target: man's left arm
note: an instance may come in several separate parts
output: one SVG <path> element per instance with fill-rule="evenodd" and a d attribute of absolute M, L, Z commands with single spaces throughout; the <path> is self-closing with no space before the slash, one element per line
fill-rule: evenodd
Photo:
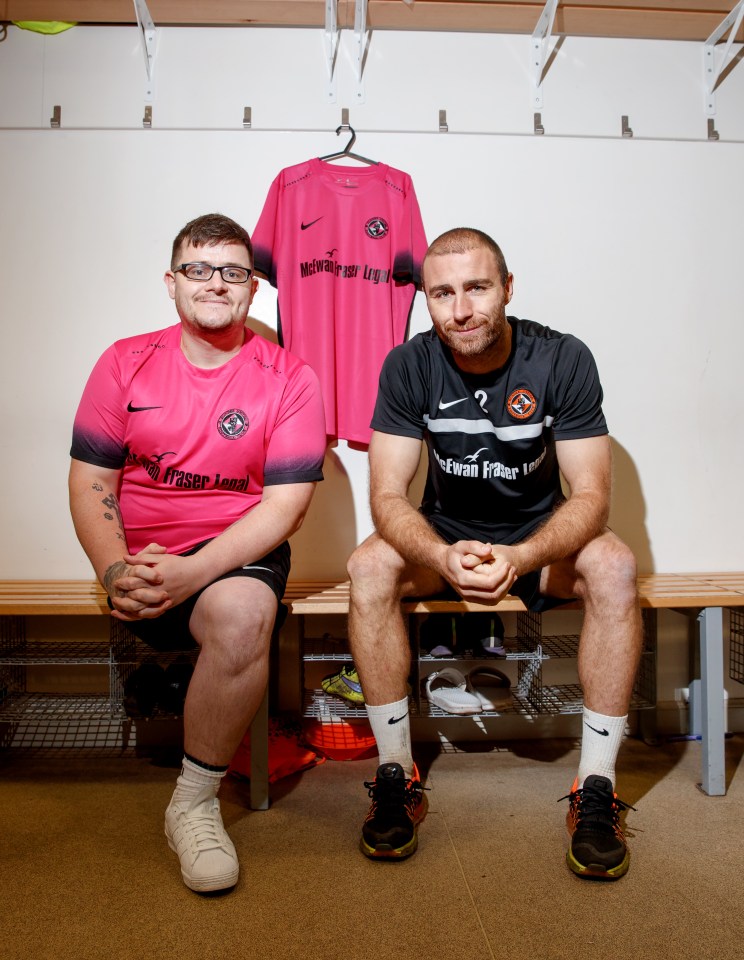
<path fill-rule="evenodd" d="M 557 441 L 556 450 L 559 467 L 569 489 L 568 497 L 533 535 L 521 543 L 511 547 L 493 546 L 494 556 L 503 556 L 514 565 L 518 576 L 573 555 L 606 529 L 610 510 L 612 460 L 609 436 L 603 435 L 589 438 Z"/>

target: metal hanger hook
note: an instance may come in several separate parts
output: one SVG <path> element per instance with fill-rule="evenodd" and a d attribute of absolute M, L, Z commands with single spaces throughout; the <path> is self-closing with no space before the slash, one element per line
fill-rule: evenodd
<path fill-rule="evenodd" d="M 348 130 L 351 134 L 351 138 L 343 149 L 343 154 L 348 154 L 356 140 L 356 135 L 354 129 L 349 125 L 342 125 L 336 128 L 336 133 L 337 137 L 341 132 L 343 130 Z"/>

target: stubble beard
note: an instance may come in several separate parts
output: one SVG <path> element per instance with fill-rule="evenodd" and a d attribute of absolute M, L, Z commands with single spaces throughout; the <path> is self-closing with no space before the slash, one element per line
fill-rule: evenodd
<path fill-rule="evenodd" d="M 488 323 L 480 326 L 477 335 L 464 339 L 456 334 L 451 334 L 447 329 L 438 331 L 440 336 L 453 353 L 465 358 L 484 357 L 491 353 L 498 353 L 505 336 L 506 327 L 508 322 L 504 316 L 490 317 Z"/>

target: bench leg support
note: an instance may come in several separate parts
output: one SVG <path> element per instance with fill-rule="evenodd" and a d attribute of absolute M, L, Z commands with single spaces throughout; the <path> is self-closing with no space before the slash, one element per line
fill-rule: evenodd
<path fill-rule="evenodd" d="M 250 729 L 251 756 L 250 765 L 250 807 L 254 810 L 265 810 L 269 808 L 268 724 L 269 716 L 269 696 L 267 688 L 257 712 L 253 719 Z"/>
<path fill-rule="evenodd" d="M 725 795 L 725 754 L 723 654 L 723 630 L 722 607 L 710 607 L 704 609 L 698 617 L 700 642 L 702 736 L 702 790 L 707 794 L 713 796 Z"/>

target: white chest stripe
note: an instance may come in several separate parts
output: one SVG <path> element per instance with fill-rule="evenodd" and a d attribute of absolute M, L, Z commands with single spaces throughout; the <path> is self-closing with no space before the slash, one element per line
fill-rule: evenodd
<path fill-rule="evenodd" d="M 429 415 L 424 415 L 424 421 L 431 433 L 494 434 L 498 440 L 509 442 L 540 437 L 544 429 L 551 426 L 554 420 L 553 416 L 547 416 L 540 422 L 521 425 L 498 427 L 486 419 L 472 420 L 456 418 L 439 418 L 431 420 Z"/>

